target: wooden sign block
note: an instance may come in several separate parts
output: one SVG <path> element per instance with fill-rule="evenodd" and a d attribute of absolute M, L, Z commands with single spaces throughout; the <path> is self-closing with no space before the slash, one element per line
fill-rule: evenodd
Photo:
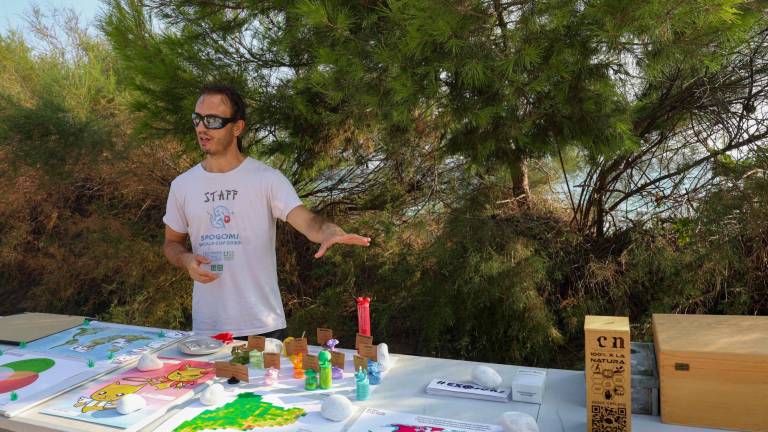
<path fill-rule="evenodd" d="M 247 350 L 249 351 L 256 350 L 262 352 L 265 350 L 265 342 L 266 338 L 263 336 L 249 336 L 248 339 Z"/>
<path fill-rule="evenodd" d="M 630 347 L 630 334 L 629 321 L 626 317 L 586 316 L 584 325 L 585 343 L 587 432 L 609 430 L 619 432 L 631 432 L 631 394 Z"/>
<path fill-rule="evenodd" d="M 266 352 L 263 354 L 264 360 L 264 368 L 266 369 L 271 367 L 276 369 L 280 369 L 280 361 L 281 353 L 270 353 Z"/>
<path fill-rule="evenodd" d="M 332 351 L 331 353 L 332 359 L 331 357 L 332 366 L 339 368 L 343 370 L 345 366 L 345 355 L 343 352 L 337 351 Z"/>
<path fill-rule="evenodd" d="M 367 370 L 368 366 L 368 359 L 355 354 L 354 357 L 354 364 L 355 372 L 356 372 L 361 369 L 363 370 Z"/>
<path fill-rule="evenodd" d="M 374 361 L 378 361 L 377 358 L 377 348 L 375 345 L 365 344 L 361 344 L 359 348 L 359 355 L 366 358 Z"/>
<path fill-rule="evenodd" d="M 229 378 L 234 377 L 238 379 L 243 382 L 248 383 L 249 381 L 248 367 L 246 365 L 232 364 L 228 362 L 224 361 L 218 361 L 214 363 L 215 371 L 217 377 L 225 378 Z"/>
<path fill-rule="evenodd" d="M 359 349 L 360 344 L 367 344 L 372 345 L 373 343 L 373 338 L 372 336 L 368 336 L 357 333 L 356 337 L 355 348 L 355 349 Z"/>
<path fill-rule="evenodd" d="M 320 371 L 318 358 L 316 355 L 308 355 L 304 358 L 303 362 L 303 366 L 305 370 L 311 369 L 315 371 L 315 372 L 319 372 Z"/>
<path fill-rule="evenodd" d="M 317 328 L 317 344 L 320 346 L 324 346 L 327 341 L 333 338 L 333 333 L 332 329 L 326 328 Z"/>
<path fill-rule="evenodd" d="M 308 353 L 308 347 L 306 338 L 295 338 L 290 344 L 292 351 L 292 356 L 298 353 L 302 353 L 305 357 Z"/>

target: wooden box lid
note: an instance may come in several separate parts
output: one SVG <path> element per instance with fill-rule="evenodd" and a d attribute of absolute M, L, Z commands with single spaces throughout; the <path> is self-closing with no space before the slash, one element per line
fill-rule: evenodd
<path fill-rule="evenodd" d="M 768 356 L 768 317 L 762 316 L 700 315 L 668 314 L 654 314 L 652 318 L 655 344 L 657 355 L 672 354 L 699 354 L 711 357 L 720 355 L 731 356 Z"/>

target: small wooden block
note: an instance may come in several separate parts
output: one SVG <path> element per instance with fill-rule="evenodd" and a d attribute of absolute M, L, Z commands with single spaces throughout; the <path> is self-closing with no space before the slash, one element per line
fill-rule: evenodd
<path fill-rule="evenodd" d="M 367 344 L 361 344 L 359 348 L 359 355 L 366 358 L 374 361 L 378 361 L 377 358 L 377 348 L 375 345 Z"/>
<path fill-rule="evenodd" d="M 373 345 L 373 338 L 372 336 L 368 336 L 357 333 L 356 337 L 355 348 L 355 349 L 359 349 L 360 345 L 362 344 L 366 344 Z"/>
<path fill-rule="evenodd" d="M 248 339 L 247 351 L 251 351 L 255 349 L 258 351 L 263 352 L 265 349 L 265 342 L 266 338 L 263 336 L 249 336 Z"/>
<path fill-rule="evenodd" d="M 333 333 L 332 329 L 326 328 L 317 328 L 317 344 L 320 346 L 324 346 L 327 341 L 333 338 Z"/>
<path fill-rule="evenodd" d="M 290 345 L 294 354 L 301 353 L 305 356 L 308 354 L 308 347 L 306 338 L 297 338 L 292 341 Z"/>
<path fill-rule="evenodd" d="M 339 368 L 343 370 L 345 366 L 345 355 L 343 352 L 337 351 L 333 351 L 331 352 L 332 360 L 331 358 L 332 366 Z"/>
<path fill-rule="evenodd" d="M 276 369 L 280 369 L 280 361 L 281 353 L 270 353 L 266 352 L 263 354 L 264 360 L 264 368 L 266 369 L 271 367 Z"/>
<path fill-rule="evenodd" d="M 356 372 L 361 369 L 363 370 L 367 370 L 368 368 L 368 362 L 367 358 L 363 357 L 360 356 L 355 354 L 354 357 L 354 362 L 355 372 Z"/>
<path fill-rule="evenodd" d="M 217 377 L 228 378 L 234 377 L 238 379 L 243 382 L 248 383 L 249 381 L 248 367 L 245 365 L 237 365 L 224 361 L 218 361 L 214 363 L 215 371 Z"/>
<path fill-rule="evenodd" d="M 307 355 L 304 359 L 303 366 L 305 370 L 311 369 L 315 371 L 315 372 L 319 372 L 320 371 L 318 358 L 316 355 Z"/>

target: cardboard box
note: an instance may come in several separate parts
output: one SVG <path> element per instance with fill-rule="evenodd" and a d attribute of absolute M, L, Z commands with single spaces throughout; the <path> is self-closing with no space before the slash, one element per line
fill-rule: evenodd
<path fill-rule="evenodd" d="M 768 317 L 750 316 L 676 315 L 654 314 L 652 318 L 655 347 L 660 379 L 661 420 L 665 423 L 749 431 L 768 431 L 768 324 Z"/>
<path fill-rule="evenodd" d="M 585 361 L 587 428 L 588 432 L 609 430 L 613 432 L 631 432 L 631 380 L 630 333 L 628 317 L 586 316 L 584 325 L 585 337 Z"/>
<path fill-rule="evenodd" d="M 512 399 L 515 401 L 541 404 L 545 387 L 546 369 L 519 368 L 516 373 L 512 383 Z"/>

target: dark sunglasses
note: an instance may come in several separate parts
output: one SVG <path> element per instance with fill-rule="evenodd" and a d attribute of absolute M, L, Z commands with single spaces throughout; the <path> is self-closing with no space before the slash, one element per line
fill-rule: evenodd
<path fill-rule="evenodd" d="M 196 112 L 192 113 L 192 121 L 195 128 L 202 122 L 206 129 L 222 129 L 228 124 L 237 120 L 234 118 L 230 118 L 222 117 L 214 115 L 206 115 L 204 116 Z"/>

